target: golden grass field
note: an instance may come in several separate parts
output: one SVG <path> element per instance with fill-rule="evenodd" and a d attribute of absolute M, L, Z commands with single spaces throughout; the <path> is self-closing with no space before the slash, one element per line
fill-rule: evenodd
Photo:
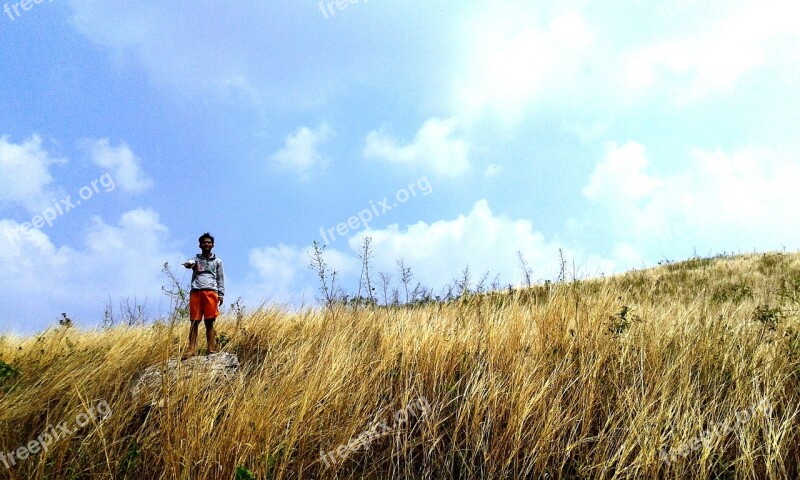
<path fill-rule="evenodd" d="M 163 387 L 161 404 L 150 406 L 130 394 L 131 382 L 145 367 L 179 355 L 186 342 L 188 323 L 162 323 L 89 332 L 60 326 L 26 339 L 5 337 L 0 340 L 0 452 L 15 452 L 62 423 L 72 430 L 42 450 L 5 467 L 0 461 L 0 479 L 126 479 L 507 478 L 759 478 L 779 479 L 800 477 L 800 253 L 770 253 L 694 259 L 606 278 L 552 283 L 527 289 L 469 296 L 454 302 L 405 308 L 344 308 L 296 313 L 267 309 L 219 319 L 218 334 L 228 340 L 223 349 L 239 356 L 241 366 L 234 382 L 209 382 L 200 375 Z M 106 410 L 111 415 L 82 417 L 84 427 L 75 425 L 80 413 Z"/>

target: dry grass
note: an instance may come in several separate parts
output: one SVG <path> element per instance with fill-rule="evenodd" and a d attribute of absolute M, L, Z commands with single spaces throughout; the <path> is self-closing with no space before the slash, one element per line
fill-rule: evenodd
<path fill-rule="evenodd" d="M 755 254 L 728 258 L 696 259 L 605 279 L 539 286 L 528 291 L 477 296 L 447 305 L 292 313 L 266 309 L 247 316 L 237 331 L 235 319 L 221 318 L 217 329 L 231 339 L 224 349 L 239 355 L 242 366 L 237 382 L 210 386 L 199 377 L 163 389 L 163 405 L 150 407 L 130 397 L 130 381 L 146 366 L 179 354 L 189 327 L 159 325 L 94 332 L 60 328 L 27 339 L 0 339 L 0 358 L 20 373 L 0 381 L 0 451 L 9 452 L 29 443 L 47 429 L 105 400 L 113 413 L 103 421 L 94 421 L 8 469 L 0 462 L 0 476 L 15 478 L 225 479 L 250 478 L 298 478 L 796 478 L 800 475 L 798 366 L 800 362 L 800 254 Z M 336 450 L 383 420 L 391 426 L 394 413 L 422 397 L 431 409 L 362 447 L 349 449 L 337 463 L 326 467 L 319 452 Z"/>

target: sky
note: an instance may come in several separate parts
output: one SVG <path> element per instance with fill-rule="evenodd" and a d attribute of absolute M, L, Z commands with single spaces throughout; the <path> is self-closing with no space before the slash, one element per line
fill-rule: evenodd
<path fill-rule="evenodd" d="M 390 274 L 391 288 L 400 287 L 397 262 L 411 269 L 412 279 L 439 294 L 468 268 L 474 285 L 488 272 L 487 283 L 521 285 L 520 253 L 538 282 L 557 278 L 562 255 L 572 278 L 606 276 L 692 256 L 800 249 L 800 87 L 800 3 L 784 0 L 449 1 L 327 0 L 213 1 L 140 3 L 111 0 L 28 0 L 2 3 L 0 31 L 0 334 L 29 335 L 55 325 L 64 312 L 82 328 L 99 328 L 108 305 L 119 319 L 125 305 L 140 305 L 151 320 L 170 313 L 163 264 L 168 263 L 183 283 L 190 275 L 178 264 L 198 253 L 198 235 L 207 231 L 216 237 L 215 253 L 225 262 L 226 307 L 238 299 L 247 309 L 276 304 L 291 308 L 314 306 L 320 296 L 318 279 L 309 265 L 313 241 L 325 245 L 324 257 L 347 292 L 356 293 L 361 266 L 358 253 L 365 234 L 372 238 L 371 272 Z"/>

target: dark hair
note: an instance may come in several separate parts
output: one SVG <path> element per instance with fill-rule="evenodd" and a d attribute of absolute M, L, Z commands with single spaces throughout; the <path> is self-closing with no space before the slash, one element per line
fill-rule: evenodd
<path fill-rule="evenodd" d="M 203 239 L 206 238 L 210 239 L 212 244 L 216 243 L 214 238 L 210 233 L 206 232 L 205 232 L 198 238 L 198 242 L 201 243 L 202 243 Z"/>

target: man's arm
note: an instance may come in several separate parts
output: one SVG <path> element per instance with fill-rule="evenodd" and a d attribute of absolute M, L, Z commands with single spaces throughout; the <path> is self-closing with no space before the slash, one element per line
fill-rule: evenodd
<path fill-rule="evenodd" d="M 219 299 L 219 304 L 222 305 L 225 290 L 224 273 L 223 265 L 222 260 L 218 259 L 217 278 L 217 288 Z"/>

